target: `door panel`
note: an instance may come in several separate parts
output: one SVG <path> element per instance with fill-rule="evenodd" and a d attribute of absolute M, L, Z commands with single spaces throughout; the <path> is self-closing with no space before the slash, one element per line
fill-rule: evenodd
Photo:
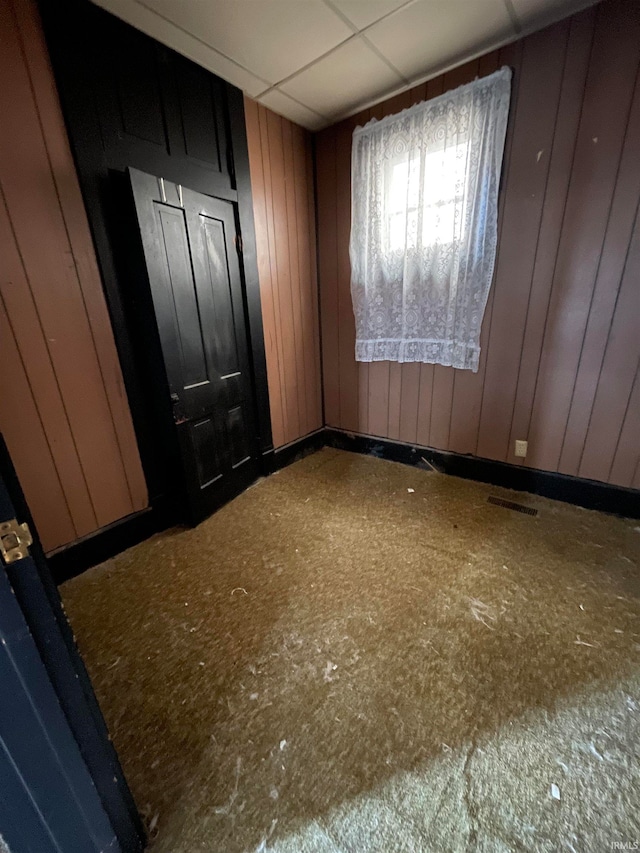
<path fill-rule="evenodd" d="M 218 449 L 219 441 L 218 433 L 213 418 L 208 417 L 191 425 L 190 431 L 196 460 L 198 475 L 198 482 L 201 488 L 209 486 L 222 476 L 222 467 L 219 457 Z"/>
<path fill-rule="evenodd" d="M 163 240 L 162 246 L 167 273 L 163 286 L 169 314 L 173 319 L 175 328 L 170 332 L 168 343 L 173 351 L 175 378 L 177 386 L 182 385 L 184 389 L 196 388 L 208 381 L 195 281 L 191 264 L 184 211 L 162 205 L 157 210 Z"/>
<path fill-rule="evenodd" d="M 222 222 L 201 216 L 205 252 L 208 265 L 207 274 L 210 281 L 214 315 L 228 319 L 222 324 L 215 342 L 215 349 L 218 366 L 224 376 L 238 371 L 238 356 L 232 300 L 226 269 L 228 265 L 225 248 L 225 237 Z"/>
<path fill-rule="evenodd" d="M 227 146 L 225 123 L 221 106 L 225 101 L 224 93 L 220 81 L 202 68 L 178 55 L 171 54 L 171 62 L 177 95 L 177 108 L 175 112 L 179 113 L 179 121 L 169 128 L 172 151 L 207 167 L 223 172 L 227 167 L 224 156 Z"/>
<path fill-rule="evenodd" d="M 238 467 L 248 459 L 249 452 L 246 440 L 246 429 L 244 421 L 244 414 L 241 406 L 236 406 L 227 412 L 227 429 L 232 451 L 232 464 L 234 468 Z"/>
<path fill-rule="evenodd" d="M 257 449 L 242 286 L 236 240 L 234 204 L 192 191 L 130 168 L 129 172 L 153 303 L 173 409 L 174 422 L 181 449 L 185 485 L 192 520 L 200 519 L 245 487 L 257 474 Z"/>

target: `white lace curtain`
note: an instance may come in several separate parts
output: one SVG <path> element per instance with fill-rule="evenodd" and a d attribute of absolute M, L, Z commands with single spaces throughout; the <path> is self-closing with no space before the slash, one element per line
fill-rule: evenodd
<path fill-rule="evenodd" d="M 365 361 L 429 362 L 477 371 L 480 351 L 479 341 L 481 325 L 493 273 L 497 236 L 497 199 L 509 107 L 511 72 L 506 66 L 495 73 L 379 121 L 374 120 L 354 131 L 352 153 L 351 289 L 356 323 L 356 360 Z"/>

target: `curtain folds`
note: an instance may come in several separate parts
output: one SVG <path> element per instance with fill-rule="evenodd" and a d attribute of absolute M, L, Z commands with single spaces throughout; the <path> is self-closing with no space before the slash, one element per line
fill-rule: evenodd
<path fill-rule="evenodd" d="M 356 323 L 356 360 L 363 361 L 429 362 L 478 371 L 481 325 L 493 273 L 497 239 L 497 199 L 509 108 L 511 71 L 506 67 L 493 74 L 379 121 L 372 121 L 354 131 L 352 153 L 351 290 Z"/>

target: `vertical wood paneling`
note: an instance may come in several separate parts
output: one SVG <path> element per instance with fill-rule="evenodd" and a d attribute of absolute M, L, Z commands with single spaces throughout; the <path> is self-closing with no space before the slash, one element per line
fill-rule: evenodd
<path fill-rule="evenodd" d="M 320 301 L 322 322 L 322 346 L 323 386 L 325 421 L 328 426 L 340 426 L 340 408 L 339 329 L 338 323 L 339 309 L 337 271 L 337 231 L 336 218 L 337 196 L 336 171 L 336 136 L 334 128 L 330 128 L 316 136 L 317 154 L 316 166 L 317 171 L 318 249 L 318 266 Z"/>
<path fill-rule="evenodd" d="M 3 400 L 19 400 L 22 418 L 18 419 L 4 415 L 0 421 L 4 438 L 11 451 L 12 460 L 19 474 L 22 487 L 28 499 L 30 509 L 45 547 L 54 547 L 58 544 L 73 541 L 78 533 L 68 505 L 63 487 L 26 372 L 3 304 L 0 302 L 0 394 Z"/>
<path fill-rule="evenodd" d="M 285 401 L 285 438 L 288 443 L 300 434 L 299 409 L 298 405 L 299 389 L 292 288 L 291 261 L 288 227 L 286 195 L 286 180 L 283 129 L 284 119 L 268 110 L 266 118 L 268 148 L 271 177 L 272 209 L 275 250 L 275 268 L 277 279 L 278 304 L 283 355 L 283 369 L 287 390 Z"/>
<path fill-rule="evenodd" d="M 600 260 L 578 369 L 573 390 L 572 403 L 565 433 L 559 467 L 562 473 L 576 475 L 578 471 L 603 361 L 618 296 L 617 285 L 623 274 L 640 195 L 640 86 L 637 81 L 616 186 Z M 640 309 L 636 315 L 640 319 Z"/>
<path fill-rule="evenodd" d="M 488 342 L 492 316 L 494 287 L 489 292 L 480 338 L 480 359 L 478 373 L 467 371 L 455 371 L 449 438 L 449 449 L 462 453 L 476 453 L 481 409 L 484 377 L 486 369 Z M 504 65 L 512 66 L 517 79 L 522 51 L 520 45 L 511 45 L 501 51 L 495 51 L 479 59 L 479 76 L 486 76 Z M 513 119 L 517 109 L 517 87 L 512 93 L 511 109 L 505 144 L 504 167 L 505 175 L 508 169 L 513 136 Z M 503 177 L 499 192 L 498 235 L 500 235 L 503 218 L 505 181 Z"/>
<path fill-rule="evenodd" d="M 399 438 L 402 442 L 417 443 L 417 426 L 420 371 L 421 365 L 417 363 L 402 364 L 401 380 L 400 407 Z"/>
<path fill-rule="evenodd" d="M 430 443 L 431 417 L 433 394 L 433 382 L 434 374 L 433 365 L 421 364 L 419 374 L 418 405 L 416 432 L 416 442 L 429 447 Z"/>
<path fill-rule="evenodd" d="M 305 369 L 304 359 L 302 298 L 303 286 L 300 274 L 298 235 L 299 224 L 295 186 L 296 180 L 294 161 L 292 126 L 291 122 L 281 119 L 284 156 L 284 179 L 287 222 L 290 285 L 292 318 L 292 334 L 294 347 L 298 418 L 297 436 L 306 435 L 309 431 L 307 419 Z"/>
<path fill-rule="evenodd" d="M 638 456 L 638 445 L 640 433 L 640 363 L 639 363 L 620 434 L 608 482 L 627 487 L 640 487 L 640 482 L 635 481 L 635 476 L 640 476 L 640 460 Z"/>
<path fill-rule="evenodd" d="M 148 495 L 122 375 L 119 369 L 111 369 L 118 358 L 82 196 L 70 152 L 54 79 L 36 5 L 31 2 L 18 2 L 13 5 L 34 99 L 39 113 L 43 135 L 76 268 L 111 414 L 134 509 L 140 510 L 148 506 Z"/>
<path fill-rule="evenodd" d="M 639 332 L 640 306 L 640 219 L 637 218 L 625 266 L 601 371 L 578 472 L 583 477 L 600 480 L 607 480 L 612 466 L 621 428 L 624 422 L 640 358 L 640 336 Z M 640 434 L 636 438 L 640 445 Z"/>
<path fill-rule="evenodd" d="M 569 26 L 565 23 L 531 37 L 524 42 L 517 101 L 514 112 L 513 138 L 505 179 L 502 226 L 493 284 L 494 297 L 486 361 L 477 454 L 484 457 L 506 460 L 522 344 L 530 298 L 531 284 L 560 95 Z"/>
<path fill-rule="evenodd" d="M 522 348 L 507 460 L 514 465 L 524 461 L 513 455 L 514 441 L 529 436 L 531 416 L 554 272 L 571 171 L 588 67 L 596 13 L 590 10 L 571 19 L 569 40 L 545 198 L 533 274 L 529 307 Z"/>
<path fill-rule="evenodd" d="M 284 418 L 282 400 L 283 384 L 281 380 L 278 338 L 276 333 L 275 284 L 271 266 L 269 227 L 267 213 L 266 182 L 261 141 L 260 118 L 260 107 L 251 99 L 245 98 L 245 115 L 252 184 L 252 196 L 256 237 L 257 262 L 259 278 L 265 345 L 273 442 L 276 447 L 284 444 Z"/>
<path fill-rule="evenodd" d="M 455 369 L 441 365 L 433 365 L 433 373 L 430 418 L 429 445 L 439 449 L 447 449 L 449 444 L 454 389 Z M 430 81 L 427 85 L 427 99 L 472 81 L 479 73 L 479 61 L 475 60 L 459 67 L 446 74 L 441 78 L 435 81 Z M 423 365 L 427 370 L 430 365 Z"/>
<path fill-rule="evenodd" d="M 6 278 L 0 285 L 2 298 L 8 321 L 10 317 L 17 333 L 12 333 L 23 363 L 28 365 L 30 390 L 43 414 L 42 426 L 53 453 L 74 527 L 74 534 L 69 541 L 89 533 L 97 528 L 98 524 L 62 397 L 29 283 L 11 227 L 11 222 L 3 194 L 0 198 L 0 246 L 3 268 Z M 9 407 L 2 406 L 2 431 L 9 429 L 14 419 L 9 417 Z M 19 450 L 15 445 L 9 447 L 13 456 Z M 7 369 L 3 363 L 3 372 Z"/>
<path fill-rule="evenodd" d="M 550 471 L 558 468 L 585 331 L 601 254 L 625 135 L 640 53 L 640 13 L 625 1 L 610 1 L 597 8 L 597 21 L 576 146 L 544 339 L 529 436 L 531 450 L 527 463 Z M 628 8 L 633 14 L 621 16 Z"/>
<path fill-rule="evenodd" d="M 305 144 L 306 162 L 306 188 L 308 203 L 309 240 L 310 238 L 309 256 L 310 276 L 308 288 L 313 322 L 313 338 L 309 340 L 309 344 L 312 348 L 314 357 L 313 361 L 315 369 L 309 379 L 315 386 L 313 423 L 320 427 L 324 426 L 324 409 L 322 379 L 320 325 L 320 314 L 318 282 L 317 247 L 317 227 L 316 208 L 314 152 L 307 135 Z"/>
<path fill-rule="evenodd" d="M 245 107 L 258 261 L 274 447 L 282 446 L 322 427 L 319 333 L 311 136 L 307 132 L 246 97 Z"/>
<path fill-rule="evenodd" d="M 0 289 L 14 344 L 31 396 L 31 405 L 2 406 L 0 422 L 46 549 L 56 548 L 148 505 L 145 484 L 93 248 L 35 5 L 29 2 L 1 4 L 0 29 L 3 48 L 0 52 L 0 108 L 4 119 L 0 124 L 0 222 L 1 262 Z M 32 476 L 36 460 L 27 460 L 28 452 L 22 445 L 34 428 L 25 422 L 35 409 L 43 434 L 33 437 L 41 478 Z M 53 502 L 64 501 L 64 511 L 56 509 Z M 3 360 L 0 370 L 4 375 L 9 362 Z"/>
<path fill-rule="evenodd" d="M 349 308 L 351 302 L 350 283 L 349 240 L 350 235 L 351 143 L 352 133 L 357 123 L 354 118 L 342 123 L 336 131 L 336 243 L 338 303 L 338 356 L 340 367 L 339 397 L 340 421 L 345 429 L 354 431 L 358 429 L 359 394 L 358 367 L 354 359 L 355 343 L 355 328 L 350 319 Z"/>
<path fill-rule="evenodd" d="M 293 390 L 288 387 L 285 370 L 285 345 L 281 322 L 279 293 L 280 283 L 277 266 L 275 221 L 273 213 L 274 199 L 272 188 L 271 162 L 267 122 L 268 112 L 264 107 L 258 106 L 259 138 L 264 184 L 265 214 L 265 230 L 259 231 L 256 222 L 256 244 L 266 242 L 268 250 L 271 290 L 273 305 L 274 325 L 268 334 L 273 337 L 278 355 L 277 361 L 278 371 L 277 381 L 274 374 L 268 374 L 269 385 L 279 392 L 282 415 L 282 426 L 281 443 L 287 443 L 289 430 L 287 428 L 287 398 Z M 250 160 L 253 193 L 255 168 Z M 268 321 L 268 316 L 263 312 L 263 324 Z M 279 446 L 276 442 L 274 437 L 274 446 Z M 262 279 L 260 283 L 262 289 Z"/>
<path fill-rule="evenodd" d="M 326 399 L 358 400 L 358 431 L 374 435 L 632 485 L 639 477 L 637 353 L 630 330 L 640 327 L 640 308 L 632 299 L 638 293 L 635 254 L 628 248 L 639 195 L 637 91 L 632 105 L 640 48 L 640 7 L 631 0 L 606 0 L 600 5 L 404 94 L 379 104 L 357 120 L 397 113 L 411 99 L 424 99 L 508 63 L 514 70 L 512 104 L 501 188 L 498 258 L 482 329 L 480 369 L 477 374 L 432 365 L 354 364 L 347 348 L 340 346 L 339 337 L 354 336 L 352 304 L 337 299 L 348 278 L 343 230 L 348 219 L 342 176 L 334 174 L 347 135 L 345 122 L 318 134 L 317 152 L 319 193 L 320 273 L 323 346 L 332 353 L 325 358 Z M 514 439 L 529 439 L 529 456 L 524 462 L 512 455 Z M 334 406 L 330 425 L 353 430 L 351 414 L 346 423 L 340 406 Z M 628 284 L 635 274 L 635 292 Z"/>
<path fill-rule="evenodd" d="M 306 410 L 306 428 L 307 432 L 317 429 L 322 422 L 321 407 L 318 407 L 320 387 L 319 354 L 319 326 L 317 316 L 317 286 L 316 279 L 315 218 L 313 212 L 313 179 L 309 184 L 309 167 L 312 171 L 311 152 L 308 135 L 300 126 L 292 125 L 296 205 L 296 219 L 298 226 L 300 299 L 301 305 L 301 334 L 303 350 Z"/>

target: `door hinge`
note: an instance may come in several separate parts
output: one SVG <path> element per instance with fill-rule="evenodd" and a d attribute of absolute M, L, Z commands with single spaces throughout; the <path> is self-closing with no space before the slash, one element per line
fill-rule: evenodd
<path fill-rule="evenodd" d="M 236 248 L 239 253 L 242 254 L 243 250 L 243 244 L 242 237 L 240 234 L 236 234 L 235 238 Z"/>
<path fill-rule="evenodd" d="M 19 524 L 15 518 L 8 521 L 0 523 L 0 553 L 6 565 L 26 557 L 30 555 L 29 548 L 33 541 L 32 536 L 27 523 L 23 523 Z"/>

